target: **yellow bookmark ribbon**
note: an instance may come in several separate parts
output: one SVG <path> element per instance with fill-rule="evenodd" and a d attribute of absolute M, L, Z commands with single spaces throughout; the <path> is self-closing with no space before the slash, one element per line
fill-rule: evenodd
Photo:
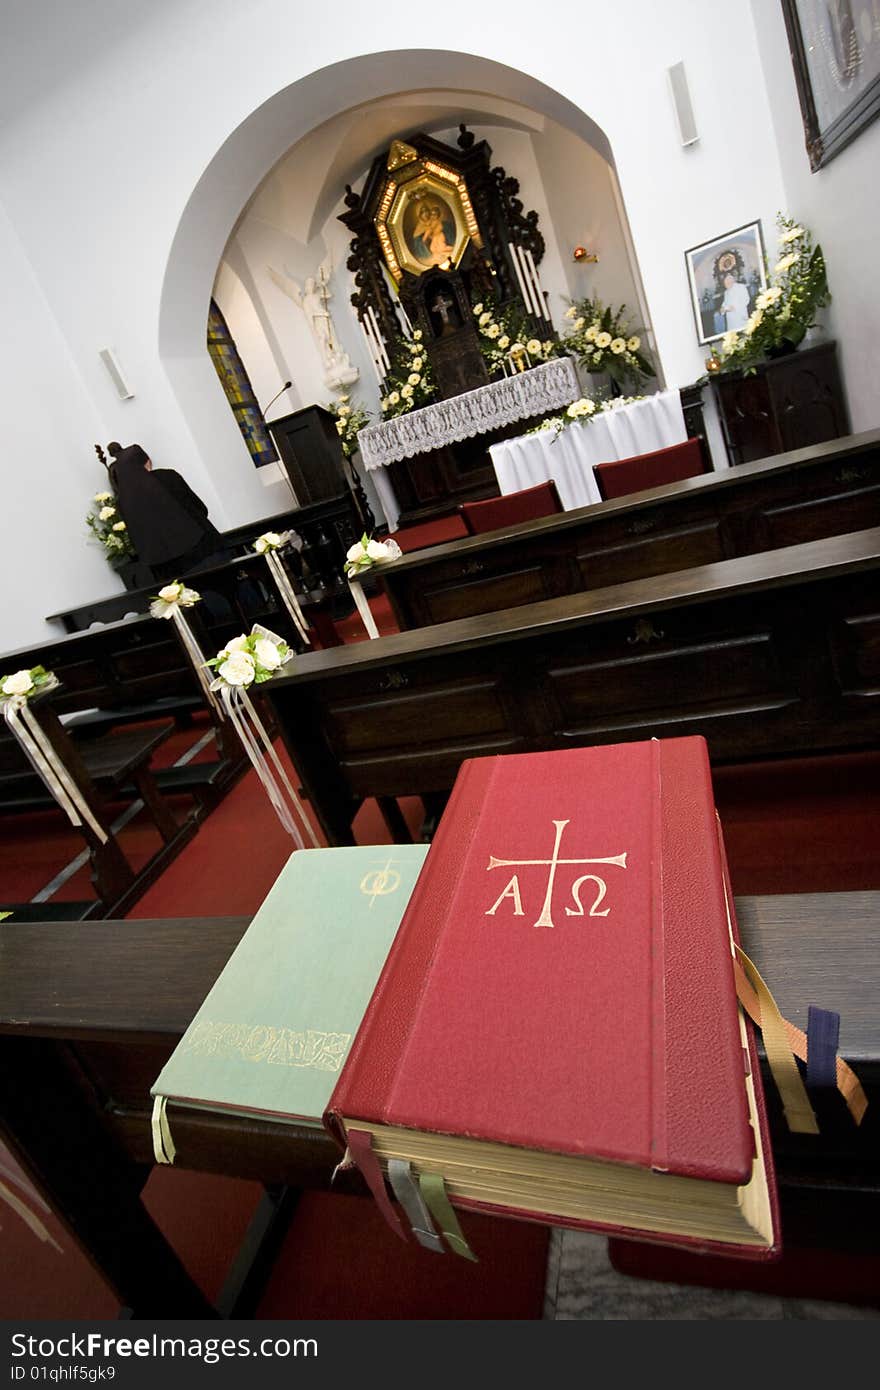
<path fill-rule="evenodd" d="M 173 1164 L 176 1154 L 176 1149 L 171 1135 L 169 1123 L 167 1117 L 167 1097 L 158 1095 L 154 1099 L 151 1124 L 155 1162 L 162 1164 Z"/>
<path fill-rule="evenodd" d="M 64 1253 L 43 1222 L 11 1189 L 6 1183 L 0 1180 L 0 1200 L 4 1201 L 25 1223 L 28 1227 L 40 1240 L 49 1244 L 60 1253 Z"/>
<path fill-rule="evenodd" d="M 782 1099 L 787 1122 L 794 1132 L 819 1133 L 818 1124 L 794 1058 L 807 1062 L 807 1034 L 782 1016 L 768 987 L 751 959 L 737 945 L 735 971 L 737 992 L 740 1002 L 755 1024 L 761 1029 L 769 1065 Z M 868 1105 L 867 1097 L 856 1074 L 844 1059 L 837 1057 L 836 1062 L 837 1085 L 856 1124 L 860 1124 Z"/>

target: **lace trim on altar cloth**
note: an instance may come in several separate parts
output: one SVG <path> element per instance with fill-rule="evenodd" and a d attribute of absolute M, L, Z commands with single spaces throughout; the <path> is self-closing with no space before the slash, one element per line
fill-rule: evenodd
<path fill-rule="evenodd" d="M 515 375 L 381 423 L 365 427 L 358 434 L 357 439 L 364 467 L 371 470 L 497 429 L 519 420 L 542 416 L 568 405 L 581 395 L 574 363 L 568 356 L 549 361 Z"/>

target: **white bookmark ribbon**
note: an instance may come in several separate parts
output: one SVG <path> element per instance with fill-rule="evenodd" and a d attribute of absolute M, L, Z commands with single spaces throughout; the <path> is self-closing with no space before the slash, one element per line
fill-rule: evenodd
<path fill-rule="evenodd" d="M 378 639 L 380 635 L 359 579 L 349 579 L 349 588 L 360 616 L 370 639 Z"/>
<path fill-rule="evenodd" d="M 30 1208 L 25 1202 L 16 1195 L 6 1183 L 0 1180 L 0 1199 L 23 1220 L 30 1230 L 42 1241 L 49 1244 L 60 1253 L 64 1253 L 43 1222 Z"/>
<path fill-rule="evenodd" d="M 274 549 L 265 550 L 265 558 L 275 584 L 300 636 L 306 645 L 310 645 L 308 626 L 284 565 L 280 557 Z"/>
<path fill-rule="evenodd" d="M 313 847 L 320 847 L 318 839 L 272 743 L 246 691 L 242 687 L 225 685 L 221 689 L 223 706 L 238 734 L 247 755 L 259 777 L 282 826 L 301 850 L 306 847 L 302 833 L 296 824 L 292 810 L 299 818 Z"/>
<path fill-rule="evenodd" d="M 22 748 L 29 761 L 57 803 L 67 816 L 71 824 L 78 827 L 87 823 L 102 844 L 107 843 L 109 836 L 93 813 L 72 776 L 59 757 L 28 704 L 25 696 L 11 696 L 4 702 L 3 711 L 7 726 Z"/>

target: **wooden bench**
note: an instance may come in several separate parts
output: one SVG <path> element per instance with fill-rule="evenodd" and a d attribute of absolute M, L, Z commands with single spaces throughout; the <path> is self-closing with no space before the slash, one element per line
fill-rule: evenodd
<path fill-rule="evenodd" d="M 246 918 L 48 924 L 5 923 L 0 930 L 0 1125 L 4 1138 L 53 1209 L 87 1250 L 119 1299 L 140 1319 L 216 1316 L 152 1221 L 138 1197 L 152 1165 L 149 1089 L 249 923 Z M 781 1204 L 783 1241 L 877 1253 L 880 1199 L 877 1110 L 880 1105 L 880 1035 L 876 1005 L 880 980 L 876 938 L 880 893 L 738 898 L 736 907 L 744 947 L 771 985 L 784 1014 L 803 1027 L 809 1002 L 841 1014 L 840 1048 L 869 1090 L 869 1113 L 860 1130 L 843 1114 L 807 1142 L 787 1132 L 765 1067 L 765 1082 Z M 179 1167 L 256 1180 L 272 1187 L 327 1189 L 340 1152 L 323 1130 L 168 1106 Z M 333 1190 L 365 1194 L 357 1171 L 339 1174 Z"/>
<path fill-rule="evenodd" d="M 502 609 L 818 539 L 880 524 L 880 430 L 875 430 L 640 493 L 409 554 L 377 571 L 401 629 L 420 627 Z"/>
<path fill-rule="evenodd" d="M 684 734 L 705 735 L 713 762 L 734 762 L 823 751 L 877 747 L 880 734 L 880 527 L 452 622 L 301 657 L 294 672 L 264 685 L 290 753 L 331 844 L 352 842 L 352 820 L 363 799 L 448 793 L 463 758 Z"/>

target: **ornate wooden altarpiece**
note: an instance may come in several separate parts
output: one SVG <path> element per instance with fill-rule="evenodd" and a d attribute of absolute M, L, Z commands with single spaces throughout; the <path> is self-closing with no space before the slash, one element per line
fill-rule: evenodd
<path fill-rule="evenodd" d="M 522 294 L 513 247 L 523 248 L 536 268 L 544 257 L 544 243 L 535 211 L 524 212 L 517 180 L 491 162 L 491 147 L 461 125 L 456 148 L 421 133 L 399 142 L 374 160 L 360 195 L 346 185 L 346 212 L 339 218 L 353 233 L 347 266 L 354 274 L 356 289 L 351 300 L 360 321 L 377 329 L 391 359 L 404 325 L 399 304 L 413 328 L 420 328 L 441 399 L 451 397 L 485 384 L 489 380 L 471 308 L 472 302 L 490 294 L 501 310 L 515 303 L 527 317 L 530 333 L 544 341 L 553 331 L 548 311 L 536 316 Z M 449 513 L 462 500 L 498 494 L 498 487 L 487 448 L 499 439 L 521 433 L 530 422 L 524 421 L 500 431 L 390 465 L 389 474 L 401 507 L 402 522 Z"/>

